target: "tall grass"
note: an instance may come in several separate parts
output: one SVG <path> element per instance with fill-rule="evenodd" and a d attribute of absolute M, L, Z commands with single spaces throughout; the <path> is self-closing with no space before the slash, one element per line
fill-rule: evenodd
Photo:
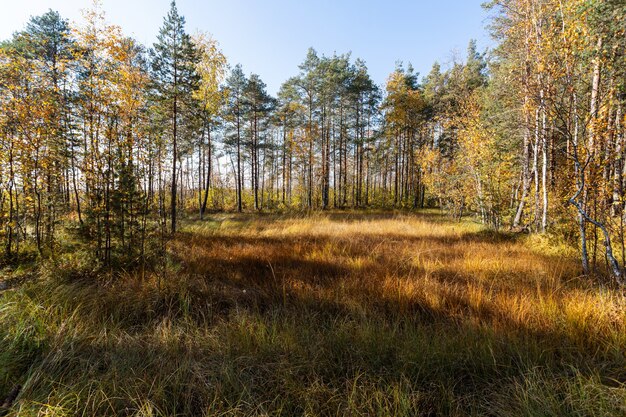
<path fill-rule="evenodd" d="M 578 277 L 578 263 L 559 250 L 538 250 L 536 240 L 486 232 L 474 223 L 449 223 L 433 213 L 414 215 L 386 213 L 333 213 L 308 216 L 272 215 L 219 215 L 203 222 L 187 222 L 169 246 L 167 274 L 124 274 L 116 277 L 95 275 L 81 255 L 66 254 L 42 271 L 42 279 L 0 294 L 0 396 L 21 385 L 18 398 L 5 413 L 10 416 L 70 415 L 189 416 L 437 416 L 617 416 L 626 415 L 626 300 L 624 295 Z"/>

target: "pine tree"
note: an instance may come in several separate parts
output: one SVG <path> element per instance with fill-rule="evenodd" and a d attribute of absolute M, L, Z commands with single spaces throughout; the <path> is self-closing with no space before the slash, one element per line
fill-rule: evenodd
<path fill-rule="evenodd" d="M 259 154 L 261 150 L 262 146 L 260 139 L 268 121 L 268 117 L 273 107 L 273 98 L 268 95 L 265 84 L 258 75 L 252 73 L 244 89 L 244 97 L 246 108 L 246 114 L 249 120 L 250 130 L 251 172 L 251 178 L 254 200 L 254 206 L 255 210 L 260 210 L 259 199 L 259 177 L 260 159 Z"/>
<path fill-rule="evenodd" d="M 239 212 L 243 210 L 242 194 L 243 184 L 242 161 L 242 138 L 243 122 L 245 115 L 245 109 L 244 92 L 248 82 L 240 64 L 234 67 L 226 81 L 226 88 L 228 93 L 226 114 L 225 115 L 229 124 L 229 130 L 225 139 L 226 145 L 235 149 L 236 155 L 235 182 L 236 180 L 236 205 Z"/>
<path fill-rule="evenodd" d="M 166 120 L 170 121 L 171 128 L 172 160 L 171 193 L 171 232 L 176 233 L 177 215 L 177 165 L 179 157 L 179 146 L 180 124 L 185 113 L 185 105 L 189 104 L 192 93 L 198 77 L 196 73 L 194 63 L 197 57 L 189 35 L 185 31 L 185 18 L 178 13 L 175 0 L 171 2 L 171 6 L 157 37 L 158 42 L 154 44 L 152 52 L 152 66 L 157 94 Z"/>

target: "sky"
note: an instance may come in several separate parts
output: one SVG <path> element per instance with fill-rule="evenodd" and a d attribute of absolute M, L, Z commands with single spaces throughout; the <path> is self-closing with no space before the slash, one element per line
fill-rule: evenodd
<path fill-rule="evenodd" d="M 319 54 L 331 55 L 352 52 L 352 57 L 364 59 L 374 81 L 381 86 L 398 61 L 409 63 L 424 77 L 436 60 L 445 67 L 455 58 L 464 58 L 469 39 L 476 39 L 481 51 L 493 45 L 486 29 L 489 14 L 480 7 L 483 0 L 214 0 L 177 0 L 178 11 L 186 17 L 186 28 L 189 33 L 200 31 L 210 33 L 220 44 L 231 65 L 241 62 L 244 72 L 258 74 L 267 85 L 270 93 L 275 94 L 284 80 L 299 73 L 298 65 L 304 60 L 309 47 L 315 48 Z M 170 0 L 101 0 L 108 22 L 121 26 L 124 31 L 146 45 L 151 46 L 169 8 Z M 81 23 L 81 10 L 91 7 L 92 0 L 0 0 L 2 4 L 0 16 L 0 39 L 8 39 L 13 32 L 22 29 L 30 16 L 39 15 L 50 9 L 59 11 L 65 19 Z"/>

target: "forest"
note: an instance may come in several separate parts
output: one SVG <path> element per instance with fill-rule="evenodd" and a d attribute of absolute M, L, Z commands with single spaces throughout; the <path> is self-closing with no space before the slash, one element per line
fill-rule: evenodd
<path fill-rule="evenodd" d="M 421 77 L 409 63 L 396 62 L 382 86 L 373 81 L 365 61 L 347 51 L 326 56 L 310 47 L 298 68 L 273 97 L 259 75 L 227 59 L 217 39 L 207 32 L 189 32 L 174 0 L 152 45 L 143 45 L 109 22 L 97 1 L 75 25 L 54 10 L 33 17 L 0 46 L 0 416 L 122 415 L 127 416 L 475 416 L 626 416 L 626 3 L 622 0 L 492 0 L 483 5 L 491 16 L 486 26 L 496 45 L 484 52 L 470 39 L 465 54 Z"/>

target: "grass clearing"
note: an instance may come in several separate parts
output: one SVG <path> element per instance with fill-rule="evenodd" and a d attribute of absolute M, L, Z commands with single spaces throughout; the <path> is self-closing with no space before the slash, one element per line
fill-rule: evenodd
<path fill-rule="evenodd" d="M 67 256 L 38 280 L 0 294 L 0 395 L 22 386 L 16 401 L 5 413 L 9 416 L 123 415 L 128 416 L 291 416 L 295 415 L 390 416 L 503 416 L 626 416 L 626 297 L 578 278 L 579 262 L 557 251 L 542 250 L 528 237 L 492 233 L 471 222 L 452 223 L 436 213 L 333 212 L 309 215 L 217 215 L 207 221 L 187 221 L 167 249 L 170 257 L 166 274 L 123 274 L 115 279 L 90 274 L 79 256 Z"/>

